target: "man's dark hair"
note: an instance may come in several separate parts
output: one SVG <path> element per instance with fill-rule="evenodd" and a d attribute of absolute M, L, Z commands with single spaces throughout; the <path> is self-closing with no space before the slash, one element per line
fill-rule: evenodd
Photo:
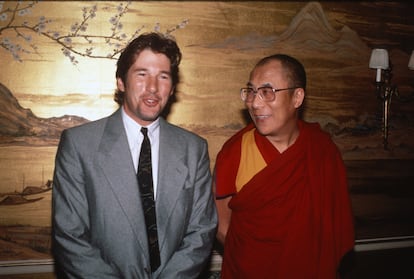
<path fill-rule="evenodd" d="M 268 56 L 262 59 L 257 63 L 255 67 L 262 66 L 272 61 L 276 60 L 281 62 L 282 66 L 287 72 L 287 78 L 289 82 L 288 87 L 297 87 L 302 88 L 306 91 L 306 73 L 304 67 L 301 62 L 294 58 L 288 55 L 284 54 L 273 54 L 275 55 Z"/>
<path fill-rule="evenodd" d="M 122 52 L 117 62 L 116 78 L 121 78 L 124 84 L 126 84 L 126 78 L 128 70 L 134 63 L 139 54 L 145 49 L 149 49 L 156 53 L 160 53 L 166 55 L 170 61 L 171 65 L 172 84 L 174 89 L 179 81 L 179 66 L 182 56 L 181 52 L 176 42 L 171 38 L 158 33 L 153 32 L 140 35 L 128 44 L 128 45 Z M 125 91 L 116 90 L 114 97 L 115 102 L 121 105 L 123 104 Z"/>

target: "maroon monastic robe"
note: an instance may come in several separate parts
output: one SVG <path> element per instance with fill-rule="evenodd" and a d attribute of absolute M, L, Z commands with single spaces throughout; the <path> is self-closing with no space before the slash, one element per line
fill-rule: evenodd
<path fill-rule="evenodd" d="M 300 134 L 295 143 L 284 152 L 280 154 L 267 139 L 255 131 L 254 140 L 268 166 L 258 173 L 237 192 L 235 185 L 235 180 L 239 166 L 241 147 L 241 139 L 244 133 L 255 128 L 249 125 L 227 141 L 217 156 L 216 165 L 216 198 L 234 195 L 228 205 L 232 211 L 230 227 L 225 242 L 221 279 L 261 278 L 284 279 L 306 278 L 325 279 L 337 278 L 339 263 L 344 254 L 352 249 L 354 244 L 354 229 L 345 169 L 340 153 L 328 134 L 322 131 L 319 125 L 299 121 Z"/>

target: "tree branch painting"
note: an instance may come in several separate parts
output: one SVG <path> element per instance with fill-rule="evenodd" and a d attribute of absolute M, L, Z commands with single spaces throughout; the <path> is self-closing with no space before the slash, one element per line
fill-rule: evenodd
<path fill-rule="evenodd" d="M 33 36 L 41 36 L 59 45 L 63 54 L 75 65 L 79 63 L 77 57 L 86 57 L 96 59 L 111 59 L 116 60 L 119 54 L 126 45 L 132 40 L 139 35 L 146 26 L 144 25 L 140 26 L 131 34 L 124 32 L 124 28 L 123 20 L 129 11 L 130 2 L 123 3 L 119 3 L 108 20 L 108 29 L 105 33 L 99 34 L 89 30 L 98 22 L 94 21 L 99 10 L 98 4 L 89 5 L 82 8 L 80 19 L 71 24 L 67 30 L 52 29 L 50 25 L 53 21 L 45 16 L 39 17 L 37 21 L 27 21 L 26 16 L 31 14 L 38 1 L 33 1 L 29 2 L 21 1 L 10 3 L 1 0 L 0 5 L 0 47 L 11 54 L 15 60 L 22 62 L 24 56 L 35 54 L 40 55 L 38 52 L 38 46 L 34 43 Z M 156 22 L 154 25 L 153 30 L 169 36 L 178 29 L 182 29 L 188 24 L 188 20 L 184 19 L 183 21 L 162 32 L 160 24 Z M 97 45 L 103 45 L 107 47 L 98 49 Z"/>

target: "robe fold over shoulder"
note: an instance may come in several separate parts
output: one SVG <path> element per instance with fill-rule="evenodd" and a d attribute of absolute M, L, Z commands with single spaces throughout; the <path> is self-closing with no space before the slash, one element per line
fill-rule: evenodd
<path fill-rule="evenodd" d="M 290 278 L 314 278 L 321 279 L 338 278 L 337 271 L 341 258 L 354 247 L 354 230 L 352 213 L 345 168 L 340 152 L 327 133 L 321 130 L 319 124 L 299 121 L 300 135 L 294 144 L 283 153 L 279 153 L 266 138 L 258 134 L 253 125 L 247 126 L 227 141 L 217 156 L 216 165 L 216 199 L 232 195 L 229 205 L 232 212 L 230 227 L 225 241 L 221 279 L 234 278 L 240 279 L 247 278 Z M 250 162 L 240 162 L 243 148 L 250 148 L 243 145 L 243 134 L 254 132 L 255 143 L 267 165 L 250 179 L 239 191 L 236 187 L 236 177 L 243 164 Z"/>

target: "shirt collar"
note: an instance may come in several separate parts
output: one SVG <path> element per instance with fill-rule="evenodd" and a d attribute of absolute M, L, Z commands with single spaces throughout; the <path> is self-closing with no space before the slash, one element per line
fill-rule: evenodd
<path fill-rule="evenodd" d="M 123 107 L 122 108 L 122 117 L 125 128 L 129 137 L 130 136 L 133 138 L 141 138 L 142 136 L 141 132 L 140 131 L 142 126 L 140 125 L 128 115 L 125 111 Z M 158 118 L 149 125 L 144 127 L 148 128 L 148 134 L 150 138 L 151 139 L 159 127 L 160 123 L 159 122 L 159 118 Z"/>

